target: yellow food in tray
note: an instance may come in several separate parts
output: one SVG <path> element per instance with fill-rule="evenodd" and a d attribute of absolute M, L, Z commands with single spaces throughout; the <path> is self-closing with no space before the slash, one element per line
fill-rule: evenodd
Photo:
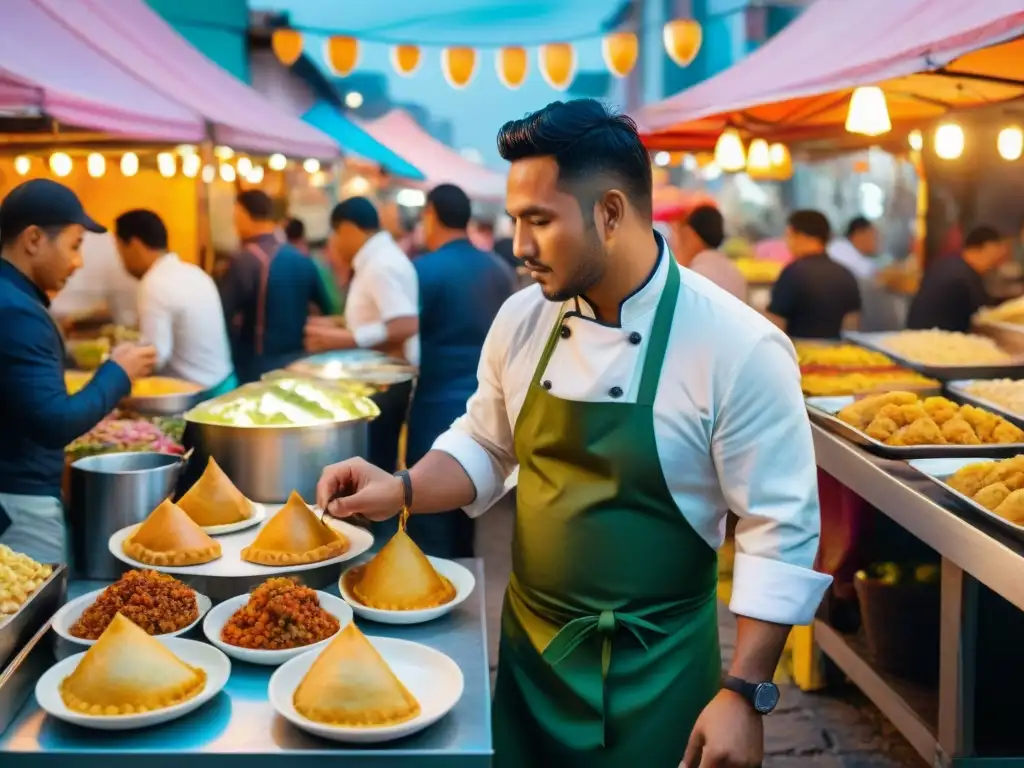
<path fill-rule="evenodd" d="M 1024 381 L 1019 380 L 1001 379 L 1000 380 L 978 381 L 972 383 L 966 387 L 967 393 L 974 397 L 984 400 L 1007 411 L 1024 416 Z"/>
<path fill-rule="evenodd" d="M 138 379 L 132 383 L 132 397 L 155 397 L 199 392 L 203 387 L 192 382 L 176 378 L 155 376 Z M 74 394 L 84 388 L 92 377 L 91 373 L 79 371 L 67 371 L 65 375 L 66 388 L 69 394 Z"/>
<path fill-rule="evenodd" d="M 967 465 L 945 480 L 946 484 L 990 511 L 1015 524 L 1024 524 L 1024 454 L 1000 461 L 986 461 Z"/>
<path fill-rule="evenodd" d="M 877 441 L 892 446 L 1012 444 L 1024 442 L 1024 431 L 1001 417 L 971 405 L 960 405 L 943 397 L 922 397 L 912 392 L 898 391 L 864 398 L 842 409 L 836 417 Z"/>
<path fill-rule="evenodd" d="M 1007 364 L 1013 359 L 991 339 L 980 336 L 932 329 L 921 331 L 905 331 L 893 334 L 881 344 L 885 349 L 895 355 L 920 364 L 959 366 L 974 365 Z"/>
<path fill-rule="evenodd" d="M 5 545 L 0 544 L 0 624 L 17 611 L 46 580 L 53 572 L 52 566 L 39 563 L 26 555 L 14 551 Z"/>
<path fill-rule="evenodd" d="M 802 375 L 802 388 L 805 396 L 836 396 L 860 394 L 910 388 L 938 388 L 940 383 L 914 372 L 898 369 L 888 371 L 867 371 L 851 373 L 806 373 Z"/>
<path fill-rule="evenodd" d="M 994 307 L 981 309 L 975 317 L 978 322 L 999 322 L 1017 325 L 1024 325 L 1024 298 L 1014 298 Z"/>
<path fill-rule="evenodd" d="M 800 366 L 820 366 L 841 368 L 848 367 L 862 368 L 869 367 L 888 367 L 896 364 L 884 354 L 858 346 L 845 344 L 837 345 L 826 345 L 809 342 L 796 342 L 795 348 Z"/>

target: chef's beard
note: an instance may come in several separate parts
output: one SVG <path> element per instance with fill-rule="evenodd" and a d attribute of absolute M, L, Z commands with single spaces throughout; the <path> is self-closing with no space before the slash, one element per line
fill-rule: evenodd
<path fill-rule="evenodd" d="M 547 300 L 560 303 L 585 294 L 605 276 L 608 255 L 605 247 L 601 242 L 594 227 L 586 231 L 584 242 L 578 251 L 578 256 L 567 268 L 571 270 L 566 278 L 557 286 L 541 286 L 543 295 Z"/>

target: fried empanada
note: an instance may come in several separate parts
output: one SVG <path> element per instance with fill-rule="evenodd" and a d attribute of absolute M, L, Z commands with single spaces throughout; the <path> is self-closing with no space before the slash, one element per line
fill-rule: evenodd
<path fill-rule="evenodd" d="M 202 564 L 221 557 L 221 545 L 204 532 L 181 508 L 169 500 L 164 500 L 122 544 L 122 549 L 128 556 L 141 563 L 157 566 L 182 566 Z"/>
<path fill-rule="evenodd" d="M 251 517 L 253 513 L 252 504 L 235 486 L 211 456 L 202 475 L 177 503 L 198 525 L 205 527 L 228 525 L 241 522 Z"/>
<path fill-rule="evenodd" d="M 344 553 L 349 547 L 349 540 L 333 527 L 319 519 L 297 492 L 293 491 L 288 501 L 266 524 L 251 545 L 241 551 L 242 560 L 269 566 L 280 566 L 313 563 L 331 559 Z"/>

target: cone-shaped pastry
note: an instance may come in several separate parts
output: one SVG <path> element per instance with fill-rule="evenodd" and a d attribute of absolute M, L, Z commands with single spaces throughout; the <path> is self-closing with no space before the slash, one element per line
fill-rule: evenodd
<path fill-rule="evenodd" d="M 368 607 L 384 610 L 419 610 L 444 605 L 456 597 L 456 590 L 449 580 L 437 572 L 424 553 L 407 534 L 403 525 L 388 543 L 367 564 L 350 569 L 344 574 L 345 587 L 355 598 Z"/>
<path fill-rule="evenodd" d="M 293 701 L 296 710 L 305 717 L 316 722 L 342 726 L 363 726 L 368 727 L 393 725 L 416 717 L 420 711 L 419 703 L 394 674 L 383 658 L 351 621 L 320 654 L 295 690 Z"/>
<path fill-rule="evenodd" d="M 181 566 L 201 564 L 221 557 L 221 545 L 204 532 L 180 507 L 169 500 L 164 500 L 123 543 L 122 548 L 126 555 L 139 562 L 156 566 Z"/>
<path fill-rule="evenodd" d="M 206 671 L 186 665 L 172 651 L 122 615 L 117 614 L 95 644 L 85 653 L 77 667 L 60 685 L 61 698 L 69 709 L 89 715 L 124 715 L 164 709 L 192 698 L 203 690 L 206 680 Z"/>
<path fill-rule="evenodd" d="M 199 526 L 206 527 L 228 525 L 241 522 L 252 516 L 253 512 L 251 503 L 235 486 L 211 456 L 204 472 L 196 482 L 181 498 L 177 503 Z"/>
<path fill-rule="evenodd" d="M 288 501 L 266 524 L 251 545 L 242 550 L 241 558 L 250 562 L 272 566 L 296 565 L 318 562 L 339 556 L 349 548 L 349 541 L 339 532 L 320 520 L 297 493 L 293 491 Z"/>

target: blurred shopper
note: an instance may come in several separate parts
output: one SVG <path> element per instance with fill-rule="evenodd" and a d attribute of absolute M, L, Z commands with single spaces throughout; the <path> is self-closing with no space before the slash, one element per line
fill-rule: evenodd
<path fill-rule="evenodd" d="M 356 458 L 325 468 L 317 497 L 330 514 L 385 520 L 407 503 L 415 517 L 457 508 L 480 515 L 505 494 L 510 475 L 519 472 L 511 579 L 504 602 L 493 718 L 494 768 L 559 767 L 760 766 L 763 753 L 762 717 L 778 702 L 778 690 L 771 681 L 792 625 L 810 622 L 831 578 L 813 571 L 819 525 L 813 446 L 793 348 L 784 335 L 750 308 L 675 263 L 663 239 L 652 232 L 652 169 L 635 124 L 590 98 L 557 103 L 501 127 L 499 153 L 509 163 L 507 207 L 517 220 L 516 246 L 537 284 L 513 295 L 501 308 L 484 343 L 476 389 L 461 416 L 418 463 L 398 478 Z M 738 616 L 738 639 L 728 674 L 723 679 L 718 630 L 716 555 L 729 507 L 739 516 L 731 608 Z"/>
<path fill-rule="evenodd" d="M 788 218 L 785 243 L 795 259 L 784 268 L 773 287 L 766 315 L 793 339 L 838 339 L 843 329 L 854 330 L 858 327 L 861 301 L 857 280 L 849 270 L 831 259 L 826 250 L 831 237 L 831 229 L 828 220 L 822 213 L 812 210 L 798 210 Z"/>
<path fill-rule="evenodd" d="M 99 233 L 86 232 L 81 246 L 82 268 L 73 274 L 65 287 L 51 302 L 50 313 L 68 330 L 78 326 L 96 326 L 111 322 L 126 327 L 135 327 L 138 321 L 137 310 L 137 298 L 138 282 L 126 272 L 119 258 L 113 235 L 107 232 Z"/>
<path fill-rule="evenodd" d="M 95 427 L 131 391 L 131 380 L 149 374 L 157 359 L 155 348 L 131 343 L 117 346 L 81 391 L 69 396 L 65 381 L 65 352 L 60 333 L 48 313 L 48 294 L 59 292 L 82 263 L 81 247 L 85 231 L 100 233 L 107 231 L 87 215 L 74 191 L 53 181 L 38 178 L 15 187 L 0 204 L 0 403 L 0 504 L 9 523 L 0 538 L 0 542 L 45 564 L 67 561 L 64 512 L 61 499 L 66 445 Z"/>
<path fill-rule="evenodd" d="M 984 283 L 984 276 L 1007 260 L 1010 253 L 1008 242 L 1000 232 L 989 226 L 978 226 L 969 232 L 964 240 L 962 255 L 951 255 L 934 259 L 925 270 L 919 289 L 910 306 L 907 321 L 908 329 L 929 329 L 934 328 L 965 333 L 970 330 L 972 317 L 977 311 L 992 302 Z"/>
<path fill-rule="evenodd" d="M 692 210 L 686 220 L 678 225 L 677 248 L 675 255 L 680 264 L 705 277 L 743 302 L 747 301 L 747 283 L 737 266 L 719 249 L 725 239 L 724 220 L 719 210 L 712 206 L 703 205 Z"/>
<path fill-rule="evenodd" d="M 325 314 L 329 316 L 336 316 L 342 313 L 344 303 L 340 289 L 340 282 L 330 263 L 324 259 L 314 254 L 307 238 L 305 224 L 301 219 L 290 217 L 285 224 L 284 231 L 286 242 L 312 259 L 317 269 L 326 294 L 329 300 L 329 306 Z"/>
<path fill-rule="evenodd" d="M 306 236 L 306 228 L 304 223 L 301 219 L 290 217 L 286 221 L 283 229 L 286 242 L 301 252 L 307 255 L 311 254 L 309 243 Z"/>
<path fill-rule="evenodd" d="M 115 223 L 117 248 L 126 271 L 139 280 L 138 303 L 139 326 L 142 338 L 153 344 L 157 353 L 156 367 L 163 373 L 200 384 L 207 390 L 206 396 L 214 397 L 237 388 L 238 381 L 234 373 L 226 324 L 219 294 L 213 278 L 197 265 L 185 262 L 169 249 L 168 231 L 162 219 L 152 210 L 136 209 L 120 214 Z"/>
<path fill-rule="evenodd" d="M 495 238 L 495 229 L 493 221 L 486 219 L 475 219 L 470 224 L 467 230 L 469 239 L 473 246 L 484 252 L 494 252 Z M 429 242 L 426 246 L 430 249 Z"/>
<path fill-rule="evenodd" d="M 860 281 L 869 281 L 876 276 L 879 266 L 879 231 L 866 217 L 858 216 L 850 221 L 846 230 L 845 237 L 834 240 L 828 245 L 828 252 L 831 259 L 845 267 Z"/>
<path fill-rule="evenodd" d="M 325 314 L 330 313 L 331 301 L 315 265 L 300 251 L 279 237 L 271 198 L 261 190 L 251 189 L 238 194 L 234 213 L 236 230 L 242 242 L 242 250 L 231 262 L 219 285 L 224 312 L 228 325 L 235 370 L 242 384 L 257 380 L 265 373 L 289 365 L 304 354 L 304 331 L 312 304 Z"/>
<path fill-rule="evenodd" d="M 513 270 L 494 253 L 477 248 L 468 236 L 471 208 L 469 197 L 457 186 L 443 183 L 428 194 L 423 214 L 424 236 L 429 251 L 414 262 L 419 284 L 420 310 L 420 375 L 413 398 L 409 420 L 407 464 L 412 465 L 428 453 L 434 442 L 466 409 L 466 402 L 477 387 L 477 374 L 484 340 L 500 307 L 514 291 L 517 278 Z M 409 521 L 408 532 L 429 555 L 446 558 L 473 557 L 474 522 L 461 509 L 428 516 L 416 516 Z"/>
<path fill-rule="evenodd" d="M 378 211 L 369 199 L 362 197 L 352 197 L 336 205 L 330 216 L 331 231 L 329 245 L 334 257 L 351 266 L 352 274 L 345 305 L 345 328 L 312 321 L 306 327 L 305 342 L 308 352 L 354 349 L 375 349 L 418 366 L 420 360 L 418 283 L 414 264 L 397 246 L 389 232 L 382 229 Z M 370 439 L 369 454 L 372 461 L 392 471 L 397 467 L 400 432 L 407 416 L 411 387 L 411 383 L 392 386 L 377 400 L 382 414 L 370 423 Z"/>

